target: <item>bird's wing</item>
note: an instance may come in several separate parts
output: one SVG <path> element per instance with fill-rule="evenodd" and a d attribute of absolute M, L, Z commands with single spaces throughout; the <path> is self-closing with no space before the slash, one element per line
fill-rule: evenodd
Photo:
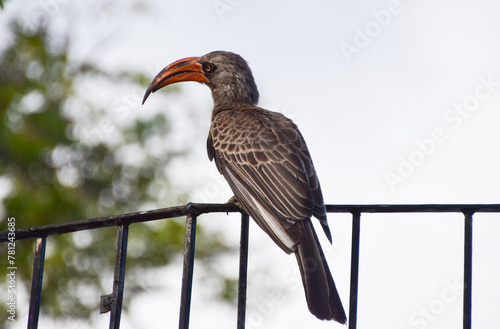
<path fill-rule="evenodd" d="M 294 247 L 300 240 L 302 233 L 298 226 L 293 224 L 317 214 L 323 215 L 326 226 L 326 217 L 320 187 L 309 153 L 302 137 L 293 122 L 280 114 L 256 108 L 220 111 L 213 119 L 207 146 L 210 159 L 215 159 L 217 167 L 227 180 L 241 206 L 273 239 L 285 252 L 292 252 Z"/>

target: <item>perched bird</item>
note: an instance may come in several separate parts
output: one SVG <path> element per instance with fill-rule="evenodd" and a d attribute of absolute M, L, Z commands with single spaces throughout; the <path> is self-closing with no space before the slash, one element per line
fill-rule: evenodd
<path fill-rule="evenodd" d="M 145 93 L 143 104 L 151 93 L 165 86 L 182 81 L 194 81 L 204 83 L 211 89 L 214 105 L 207 144 L 209 160 L 214 160 L 219 171 L 228 182 L 234 194 L 236 203 L 255 220 L 258 225 L 271 237 L 276 244 L 288 254 L 294 253 L 298 262 L 310 312 L 320 319 L 346 323 L 346 316 L 338 293 L 310 218 L 317 217 L 330 243 L 332 239 L 327 222 L 326 211 L 317 175 L 309 152 L 303 137 L 295 124 L 282 114 L 257 107 L 259 95 L 252 73 L 246 61 L 237 54 L 223 51 L 215 51 L 200 57 L 189 57 L 174 62 L 163 69 L 154 79 Z"/>

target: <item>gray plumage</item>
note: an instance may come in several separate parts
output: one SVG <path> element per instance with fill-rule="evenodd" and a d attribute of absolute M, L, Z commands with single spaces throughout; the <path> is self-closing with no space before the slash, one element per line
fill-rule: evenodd
<path fill-rule="evenodd" d="M 327 222 L 326 211 L 318 178 L 305 142 L 296 125 L 282 114 L 266 110 L 256 106 L 259 95 L 252 73 L 245 60 L 238 55 L 230 52 L 217 51 L 205 55 L 193 62 L 195 58 L 190 58 L 185 63 L 181 60 L 164 69 L 155 79 L 146 93 L 144 100 L 152 92 L 173 81 L 198 81 L 204 83 L 211 89 L 214 103 L 209 134 L 207 142 L 207 150 L 210 160 L 214 160 L 219 171 L 227 180 L 239 204 L 273 240 L 282 249 L 288 254 L 295 253 L 302 277 L 308 306 L 311 313 L 320 319 L 346 323 L 346 318 L 342 304 L 310 218 L 315 216 L 318 220 L 331 243 L 331 236 Z M 180 72 L 184 65 L 189 65 L 189 72 Z M 178 75 L 183 73 L 190 76 L 182 80 Z"/>

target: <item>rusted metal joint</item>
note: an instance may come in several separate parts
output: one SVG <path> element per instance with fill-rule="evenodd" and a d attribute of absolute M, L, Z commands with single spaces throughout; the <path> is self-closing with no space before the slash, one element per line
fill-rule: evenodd
<path fill-rule="evenodd" d="M 198 208 L 197 205 L 197 204 L 189 202 L 189 203 L 186 204 L 186 209 L 187 213 L 191 214 L 197 217 L 198 216 L 204 212 Z"/>
<path fill-rule="evenodd" d="M 102 295 L 100 301 L 100 314 L 103 314 L 109 312 L 111 309 L 112 304 L 115 300 L 112 293 L 107 295 Z"/>

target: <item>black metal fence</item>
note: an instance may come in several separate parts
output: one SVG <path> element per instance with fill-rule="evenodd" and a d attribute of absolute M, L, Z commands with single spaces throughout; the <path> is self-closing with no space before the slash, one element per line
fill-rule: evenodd
<path fill-rule="evenodd" d="M 101 296 L 101 313 L 110 312 L 110 329 L 119 328 L 122 309 L 127 250 L 128 234 L 130 224 L 155 220 L 184 216 L 186 217 L 186 228 L 179 322 L 179 328 L 188 328 L 189 324 L 192 286 L 197 217 L 202 214 L 216 212 L 241 212 L 241 228 L 239 265 L 237 329 L 245 328 L 249 217 L 233 204 L 198 204 L 190 203 L 183 206 L 76 221 L 66 223 L 19 229 L 15 231 L 15 240 L 36 238 L 32 281 L 27 329 L 38 328 L 46 243 L 48 236 L 117 225 L 118 230 L 113 289 L 113 294 Z M 350 291 L 348 324 L 349 329 L 356 329 L 358 286 L 361 213 L 462 213 L 464 217 L 463 309 L 463 329 L 471 329 L 472 264 L 472 240 L 473 214 L 487 212 L 500 213 L 500 204 L 475 204 L 443 205 L 326 205 L 328 213 L 352 213 L 352 235 L 351 258 Z M 0 242 L 8 242 L 9 231 L 0 232 Z"/>

